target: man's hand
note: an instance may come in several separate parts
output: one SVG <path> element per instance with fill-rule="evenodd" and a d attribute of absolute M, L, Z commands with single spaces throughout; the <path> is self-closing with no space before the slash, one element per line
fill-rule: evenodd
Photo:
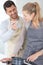
<path fill-rule="evenodd" d="M 4 58 L 0 60 L 0 62 L 5 63 L 12 60 L 12 58 Z"/>
<path fill-rule="evenodd" d="M 11 27 L 12 29 L 16 30 L 17 28 L 16 24 L 12 24 Z"/>

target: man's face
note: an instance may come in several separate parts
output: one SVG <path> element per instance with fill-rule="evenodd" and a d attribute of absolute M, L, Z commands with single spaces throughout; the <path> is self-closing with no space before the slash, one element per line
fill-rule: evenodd
<path fill-rule="evenodd" d="M 10 7 L 6 8 L 6 12 L 12 19 L 16 19 L 18 15 L 17 12 L 17 8 L 13 5 Z"/>

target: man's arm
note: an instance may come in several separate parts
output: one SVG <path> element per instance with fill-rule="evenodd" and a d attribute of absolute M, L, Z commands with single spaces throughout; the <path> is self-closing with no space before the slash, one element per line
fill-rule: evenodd
<path fill-rule="evenodd" d="M 15 32 L 13 31 L 15 30 L 9 29 L 7 32 L 2 35 L 1 34 L 0 40 L 3 42 L 5 42 L 9 40 L 10 39 L 12 38 L 10 37 L 13 37 Z"/>
<path fill-rule="evenodd" d="M 5 20 L 7 21 L 2 22 L 0 25 L 0 44 L 2 42 L 6 42 L 7 41 L 12 37 L 15 32 L 14 30 L 10 29 L 8 29 L 8 22 L 10 21 Z"/>

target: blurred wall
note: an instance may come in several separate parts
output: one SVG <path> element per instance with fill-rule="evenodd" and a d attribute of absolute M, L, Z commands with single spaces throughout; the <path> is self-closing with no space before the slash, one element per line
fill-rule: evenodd
<path fill-rule="evenodd" d="M 22 8 L 25 3 L 30 2 L 38 2 L 40 6 L 42 15 L 43 17 L 43 0 L 16 0 L 16 4 L 18 9 L 19 15 L 23 16 L 22 15 Z"/>

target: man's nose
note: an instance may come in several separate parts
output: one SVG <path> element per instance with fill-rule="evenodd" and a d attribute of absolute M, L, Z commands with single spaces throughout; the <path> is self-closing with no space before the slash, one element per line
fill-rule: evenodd
<path fill-rule="evenodd" d="M 13 10 L 12 13 L 13 14 L 14 14 Z"/>

